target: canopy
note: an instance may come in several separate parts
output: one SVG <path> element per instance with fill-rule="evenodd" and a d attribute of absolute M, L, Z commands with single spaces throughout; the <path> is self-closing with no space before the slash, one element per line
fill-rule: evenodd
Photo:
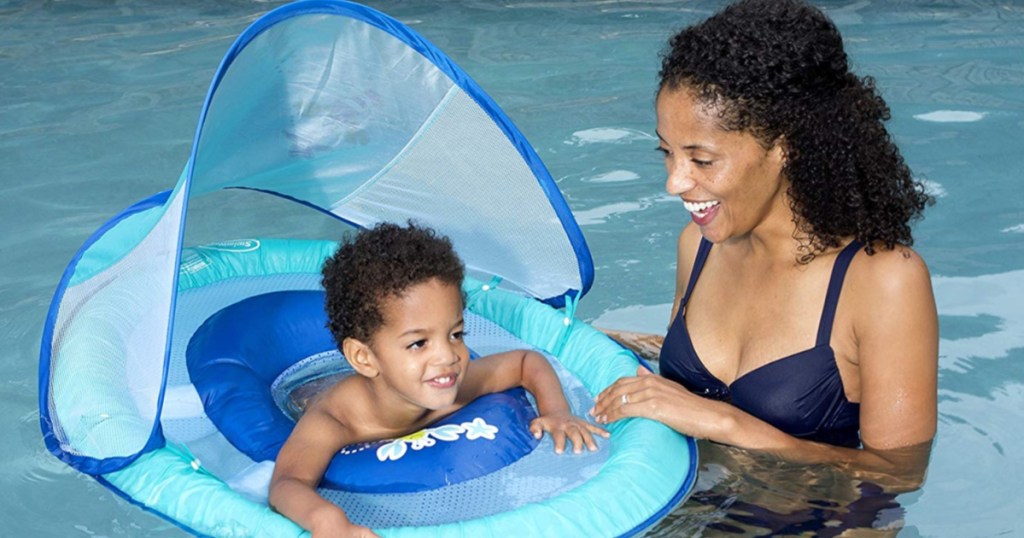
<path fill-rule="evenodd" d="M 130 207 L 99 229 L 73 258 L 58 287 L 44 328 L 40 374 L 40 407 L 44 438 L 52 453 L 83 472 L 101 475 L 124 467 L 141 454 L 163 444 L 159 419 L 164 399 L 184 227 L 189 198 L 228 188 L 247 189 L 280 196 L 362 228 L 381 221 L 403 222 L 410 219 L 449 235 L 472 275 L 502 281 L 502 285 L 557 306 L 574 301 L 592 285 L 593 265 L 584 239 L 560 192 L 533 149 L 496 104 L 449 58 L 407 26 L 375 10 L 348 2 L 315 0 L 286 5 L 255 21 L 232 45 L 216 73 L 203 106 L 190 157 L 175 188 Z"/>

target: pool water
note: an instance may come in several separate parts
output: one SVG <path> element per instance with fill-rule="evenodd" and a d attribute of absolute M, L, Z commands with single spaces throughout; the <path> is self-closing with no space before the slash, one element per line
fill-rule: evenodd
<path fill-rule="evenodd" d="M 890 128 L 912 169 L 938 200 L 915 229 L 916 247 L 930 264 L 940 317 L 939 427 L 927 480 L 921 491 L 895 496 L 882 494 L 826 468 L 791 465 L 741 451 L 703 443 L 699 491 L 652 532 L 657 536 L 834 535 L 851 528 L 884 536 L 982 537 L 1024 535 L 1016 479 L 1024 468 L 1024 200 L 1018 186 L 1024 165 L 1024 4 L 976 0 L 817 1 L 839 25 L 858 73 L 874 75 L 893 112 Z M 185 161 L 208 82 L 228 46 L 250 22 L 279 2 L 153 2 L 68 0 L 55 2 L 0 1 L 0 332 L 6 350 L 0 357 L 0 447 L 0 534 L 15 536 L 183 536 L 182 530 L 131 505 L 48 454 L 40 439 L 37 404 L 37 363 L 43 320 L 60 274 L 81 243 L 106 220 L 135 201 L 172 186 Z M 406 22 L 440 47 L 481 84 L 518 125 L 556 178 L 590 245 L 596 266 L 596 285 L 579 307 L 578 316 L 600 325 L 658 332 L 666 326 L 673 289 L 675 238 L 688 219 L 678 200 L 664 194 L 661 159 L 655 154 L 653 102 L 659 51 L 671 32 L 716 10 L 723 3 L 708 1 L 416 1 L 369 2 Z M 269 215 L 230 211 L 230 197 L 207 202 L 227 216 L 191 222 L 190 237 L 258 235 Z M 316 217 L 294 216 L 281 209 L 282 234 L 331 236 L 336 230 Z"/>

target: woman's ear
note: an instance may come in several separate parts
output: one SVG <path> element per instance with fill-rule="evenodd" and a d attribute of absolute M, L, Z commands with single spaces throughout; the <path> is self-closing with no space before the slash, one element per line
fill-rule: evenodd
<path fill-rule="evenodd" d="M 368 345 L 359 340 L 350 337 L 344 339 L 341 351 L 348 362 L 357 373 L 368 378 L 373 378 L 380 374 L 376 361 L 376 358 Z"/>
<path fill-rule="evenodd" d="M 788 159 L 787 140 L 785 136 L 780 135 L 773 143 L 768 152 L 771 159 L 776 162 L 780 170 L 784 168 Z"/>

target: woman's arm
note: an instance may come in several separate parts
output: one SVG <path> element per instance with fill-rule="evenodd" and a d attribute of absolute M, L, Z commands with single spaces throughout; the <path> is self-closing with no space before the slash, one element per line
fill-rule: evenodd
<path fill-rule="evenodd" d="M 937 316 L 928 273 L 923 261 L 912 250 L 902 247 L 864 258 L 843 289 L 853 291 L 845 306 L 851 309 L 860 383 L 862 449 L 849 449 L 795 438 L 725 402 L 705 399 L 664 378 L 639 371 L 637 377 L 622 378 L 599 395 L 593 412 L 601 424 L 636 415 L 657 420 L 682 433 L 743 448 L 768 452 L 787 460 L 806 463 L 828 463 L 842 468 L 850 474 L 896 490 L 917 489 L 924 478 L 937 421 Z"/>
<path fill-rule="evenodd" d="M 664 340 L 664 336 L 651 333 L 645 333 L 595 327 L 624 347 L 632 351 L 642 358 L 649 360 L 658 360 Z"/>
<path fill-rule="evenodd" d="M 851 449 L 795 438 L 726 402 L 708 399 L 694 394 L 675 382 L 651 373 L 640 366 L 635 377 L 621 378 L 599 395 L 592 412 L 598 423 L 606 424 L 628 417 L 643 417 L 661 422 L 675 430 L 694 437 L 751 450 L 766 452 L 784 460 L 806 464 L 824 463 L 837 465 L 850 474 L 894 490 L 913 490 L 920 486 L 927 464 L 930 441 L 918 445 L 880 450 L 867 445 L 862 449 Z"/>
<path fill-rule="evenodd" d="M 860 416 L 861 438 L 866 452 L 874 456 L 867 467 L 846 465 L 853 471 L 863 470 L 873 473 L 890 469 L 908 472 L 916 468 L 919 482 L 923 480 L 937 423 L 938 322 L 929 272 L 922 258 L 908 247 L 897 246 L 894 250 L 881 251 L 870 257 L 863 257 L 852 277 L 856 292 L 850 296 L 854 314 L 853 327 L 860 378 L 861 412 Z"/>

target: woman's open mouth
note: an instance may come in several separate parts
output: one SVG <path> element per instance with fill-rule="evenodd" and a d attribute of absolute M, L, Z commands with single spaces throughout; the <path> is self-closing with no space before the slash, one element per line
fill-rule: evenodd
<path fill-rule="evenodd" d="M 717 213 L 720 203 L 719 201 L 713 201 L 693 202 L 682 200 L 686 210 L 689 211 L 694 222 L 701 226 L 703 226 L 710 222 Z"/>

